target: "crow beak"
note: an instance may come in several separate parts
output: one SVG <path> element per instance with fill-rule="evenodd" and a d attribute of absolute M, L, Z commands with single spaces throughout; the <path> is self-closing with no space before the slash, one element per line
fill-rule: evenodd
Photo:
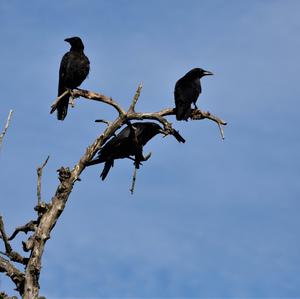
<path fill-rule="evenodd" d="M 203 73 L 204 77 L 206 75 L 213 75 L 213 73 L 209 71 L 204 71 Z"/>
<path fill-rule="evenodd" d="M 70 43 L 70 38 L 66 38 L 65 40 L 64 38 L 64 41 Z"/>

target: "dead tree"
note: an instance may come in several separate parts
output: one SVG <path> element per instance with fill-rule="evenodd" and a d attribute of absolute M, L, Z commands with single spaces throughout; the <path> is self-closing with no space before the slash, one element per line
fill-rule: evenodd
<path fill-rule="evenodd" d="M 142 85 L 139 85 L 130 106 L 128 110 L 124 110 L 118 103 L 111 98 L 101 94 L 81 89 L 72 90 L 68 90 L 55 101 L 51 108 L 54 109 L 61 98 L 68 92 L 73 100 L 80 97 L 89 100 L 101 102 L 110 105 L 117 111 L 118 115 L 116 119 L 112 121 L 102 121 L 108 124 L 101 135 L 96 138 L 92 144 L 88 146 L 76 165 L 71 169 L 68 167 L 61 167 L 58 171 L 58 175 L 59 183 L 55 193 L 49 202 L 43 201 L 41 197 L 41 183 L 42 171 L 48 160 L 49 156 L 45 161 L 37 170 L 38 179 L 37 188 L 37 205 L 33 208 L 37 213 L 36 219 L 31 220 L 24 225 L 17 227 L 10 236 L 7 235 L 2 217 L 0 215 L 0 235 L 4 244 L 5 251 L 0 254 L 0 271 L 7 275 L 15 285 L 17 290 L 22 298 L 27 299 L 37 299 L 43 297 L 39 297 L 39 279 L 41 268 L 42 258 L 46 243 L 57 221 L 64 209 L 76 181 L 80 180 L 80 176 L 86 166 L 86 162 L 90 161 L 104 144 L 110 138 L 114 135 L 116 131 L 129 121 L 134 120 L 151 120 L 159 122 L 162 126 L 166 135 L 175 135 L 179 134 L 165 116 L 175 115 L 174 108 L 167 108 L 157 112 L 145 113 L 135 111 L 135 106 L 141 93 Z M 210 113 L 194 109 L 191 116 L 192 120 L 208 119 L 214 121 L 219 127 L 222 138 L 224 138 L 222 126 L 227 125 L 224 121 Z M 26 240 L 22 242 L 24 254 L 13 250 L 10 241 L 22 232 L 31 234 Z M 17 263 L 21 265 L 24 270 L 22 272 L 16 265 Z M 2 293 L 3 298 L 8 295 Z"/>

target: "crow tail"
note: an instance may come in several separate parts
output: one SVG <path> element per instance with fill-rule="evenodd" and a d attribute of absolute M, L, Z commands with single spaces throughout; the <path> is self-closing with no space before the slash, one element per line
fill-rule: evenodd
<path fill-rule="evenodd" d="M 100 175 L 101 179 L 104 180 L 108 174 L 109 171 L 112 166 L 113 168 L 113 160 L 108 160 L 107 162 L 106 160 L 102 173 Z"/>
<path fill-rule="evenodd" d="M 65 118 L 67 114 L 69 101 L 69 94 L 65 95 L 60 101 L 57 106 L 57 119 L 63 121 Z"/>
<path fill-rule="evenodd" d="M 172 135 L 176 138 L 178 142 L 186 143 L 185 142 L 185 140 L 180 134 L 177 130 L 173 129 Z"/>
<path fill-rule="evenodd" d="M 180 105 L 180 107 L 177 107 L 176 110 L 176 119 L 180 121 L 180 120 L 184 120 L 187 121 L 190 116 L 192 111 L 190 105 L 186 106 L 188 105 Z"/>

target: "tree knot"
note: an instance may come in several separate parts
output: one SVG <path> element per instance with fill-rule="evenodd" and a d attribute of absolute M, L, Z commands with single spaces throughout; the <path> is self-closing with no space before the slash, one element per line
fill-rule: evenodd
<path fill-rule="evenodd" d="M 58 179 L 59 177 L 60 182 L 64 182 L 65 181 L 71 177 L 71 172 L 69 168 L 70 167 L 63 168 L 65 167 L 61 167 L 61 168 L 57 170 L 58 174 Z"/>

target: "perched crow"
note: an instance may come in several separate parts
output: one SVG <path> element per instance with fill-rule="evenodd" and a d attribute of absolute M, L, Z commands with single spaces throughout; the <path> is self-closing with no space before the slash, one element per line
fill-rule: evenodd
<path fill-rule="evenodd" d="M 103 181 L 106 177 L 111 167 L 113 167 L 114 161 L 115 159 L 132 158 L 129 156 L 134 156 L 135 164 L 138 169 L 140 162 L 144 160 L 143 153 L 143 146 L 152 138 L 159 133 L 164 133 L 163 129 L 157 124 L 152 122 L 137 122 L 127 126 L 118 134 L 107 142 L 100 150 L 96 159 L 90 161 L 85 165 L 89 166 L 105 162 L 103 170 L 100 176 Z"/>
<path fill-rule="evenodd" d="M 201 92 L 200 78 L 207 75 L 213 75 L 213 73 L 204 70 L 200 68 L 194 68 L 176 82 L 174 93 L 175 98 L 176 120 L 188 120 L 191 114 L 191 104 L 193 103 L 197 110 L 196 102 Z"/>
<path fill-rule="evenodd" d="M 67 88 L 72 89 L 77 88 L 86 78 L 89 72 L 90 64 L 89 59 L 85 56 L 84 51 L 84 46 L 82 40 L 78 37 L 65 38 L 65 41 L 71 45 L 70 51 L 66 53 L 63 57 L 61 62 L 59 71 L 59 75 L 58 96 L 59 96 L 65 92 Z M 57 116 L 58 120 L 62 120 L 66 117 L 68 108 L 69 100 L 69 95 L 67 95 L 62 98 L 57 107 Z M 54 109 L 50 112 L 53 113 Z"/>

